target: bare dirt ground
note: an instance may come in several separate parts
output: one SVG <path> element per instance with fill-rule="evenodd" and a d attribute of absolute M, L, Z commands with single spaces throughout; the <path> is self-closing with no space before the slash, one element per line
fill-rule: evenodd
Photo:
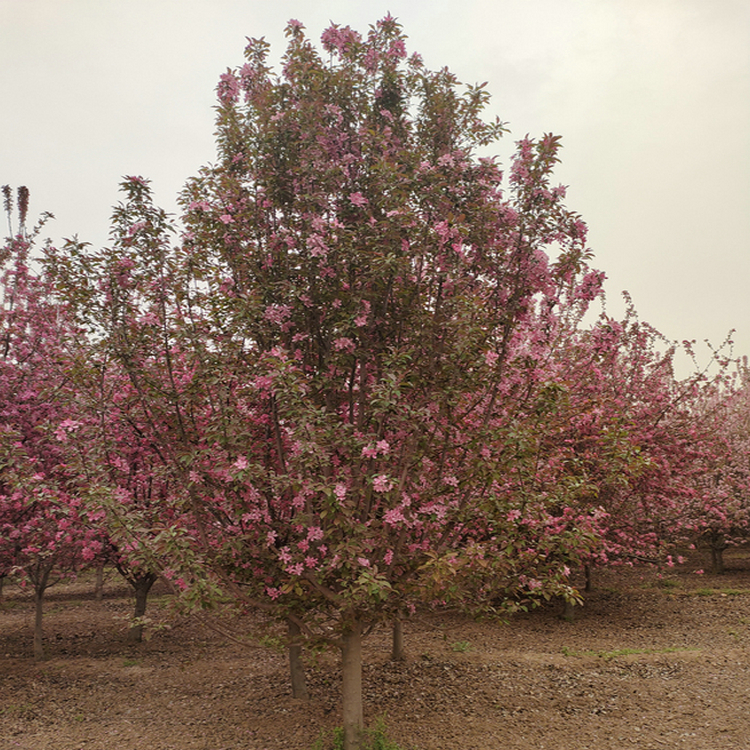
<path fill-rule="evenodd" d="M 390 663 L 388 630 L 373 633 L 366 643 L 364 678 L 367 722 L 384 715 L 390 736 L 404 747 L 432 750 L 501 748 L 505 750 L 619 750 L 627 748 L 746 750 L 750 747 L 750 552 L 736 550 L 727 554 L 728 572 L 721 577 L 694 573 L 705 561 L 697 559 L 662 576 L 649 569 L 598 571 L 594 590 L 573 623 L 560 619 L 560 604 L 514 618 L 509 624 L 479 623 L 451 614 L 429 614 L 405 623 L 407 662 Z M 271 648 L 244 649 L 194 621 L 179 620 L 140 645 L 127 646 L 124 639 L 125 620 L 132 606 L 126 588 L 111 577 L 102 603 L 93 600 L 90 581 L 51 588 L 44 618 L 48 660 L 37 664 L 31 657 L 32 602 L 27 595 L 7 585 L 0 611 L 0 749 L 13 750 L 308 750 L 322 731 L 339 724 L 339 676 L 336 655 L 323 654 L 307 663 L 311 702 L 291 699 L 284 654 Z M 166 613 L 168 597 L 156 590 L 148 612 L 158 620 Z"/>

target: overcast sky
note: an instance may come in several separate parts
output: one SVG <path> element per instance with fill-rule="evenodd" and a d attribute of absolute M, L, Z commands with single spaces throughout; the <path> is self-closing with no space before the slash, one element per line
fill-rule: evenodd
<path fill-rule="evenodd" d="M 493 97 L 490 113 L 509 123 L 511 132 L 497 150 L 506 165 L 516 139 L 551 132 L 562 135 L 564 148 L 557 178 L 569 187 L 568 203 L 588 221 L 595 266 L 607 272 L 608 311 L 621 315 L 620 291 L 628 289 L 641 316 L 672 339 L 709 339 L 717 345 L 735 327 L 735 354 L 750 354 L 750 2 L 743 0 L 337 0 L 0 0 L 0 184 L 29 186 L 32 217 L 49 210 L 58 218 L 45 231 L 55 241 L 73 234 L 99 245 L 107 241 L 108 221 L 122 175 L 140 174 L 151 179 L 158 204 L 176 212 L 175 196 L 188 176 L 213 159 L 214 90 L 220 73 L 243 62 L 244 37 L 267 37 L 276 63 L 285 48 L 283 29 L 290 17 L 299 19 L 315 41 L 331 20 L 364 32 L 389 10 L 404 25 L 410 52 L 418 51 L 431 69 L 448 65 L 463 83 L 487 83 Z"/>

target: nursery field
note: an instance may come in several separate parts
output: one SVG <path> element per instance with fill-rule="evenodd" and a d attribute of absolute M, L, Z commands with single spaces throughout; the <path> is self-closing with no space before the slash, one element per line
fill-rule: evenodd
<path fill-rule="evenodd" d="M 707 561 L 697 558 L 660 576 L 650 568 L 598 571 L 592 592 L 572 623 L 561 618 L 561 604 L 516 617 L 507 624 L 475 622 L 451 613 L 421 615 L 405 623 L 407 661 L 390 663 L 389 633 L 384 627 L 366 640 L 364 683 L 367 722 L 383 717 L 390 736 L 402 746 L 423 750 L 531 750 L 638 749 L 747 750 L 750 736 L 750 552 L 736 550 L 726 553 L 728 571 L 722 576 L 695 573 Z M 340 724 L 338 660 L 326 653 L 307 659 L 310 702 L 296 701 L 290 697 L 284 653 L 270 646 L 249 648 L 222 637 L 203 622 L 168 617 L 168 595 L 156 587 L 148 613 L 157 621 L 169 624 L 139 645 L 126 645 L 123 631 L 132 605 L 126 588 L 111 576 L 101 603 L 93 598 L 91 580 L 51 588 L 45 614 L 47 660 L 37 664 L 32 657 L 33 603 L 28 595 L 7 584 L 0 610 L 0 749 L 12 750 L 308 750 L 324 730 Z"/>

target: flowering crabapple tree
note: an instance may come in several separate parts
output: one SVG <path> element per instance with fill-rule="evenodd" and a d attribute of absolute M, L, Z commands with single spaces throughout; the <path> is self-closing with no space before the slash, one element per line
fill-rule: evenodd
<path fill-rule="evenodd" d="M 585 304 L 598 293 L 601 275 L 586 268 L 585 224 L 563 205 L 564 189 L 549 184 L 561 144 L 555 136 L 520 141 L 505 195 L 502 174 L 495 161 L 475 154 L 503 134 L 502 124 L 480 119 L 489 96 L 482 86 L 462 88 L 449 70 L 428 71 L 418 55 L 407 56 L 402 28 L 388 15 L 365 35 L 334 25 L 323 34 L 324 59 L 293 20 L 286 29 L 289 42 L 280 75 L 269 69 L 265 41 L 250 40 L 244 66 L 222 75 L 218 88 L 218 162 L 189 181 L 182 195 L 186 231 L 179 248 L 171 249 L 165 216 L 151 205 L 148 183 L 138 177 L 125 180 L 126 202 L 116 211 L 102 305 L 110 343 L 140 400 L 148 437 L 167 458 L 175 484 L 170 494 L 194 526 L 172 524 L 159 537 L 162 552 L 195 566 L 195 576 L 185 575 L 186 594 L 198 602 L 222 595 L 291 623 L 298 639 L 334 645 L 341 649 L 345 748 L 358 748 L 362 723 L 361 640 L 378 622 L 407 614 L 421 603 L 452 602 L 490 611 L 554 593 L 572 596 L 564 563 L 524 557 L 526 525 L 516 524 L 512 497 L 503 490 L 509 457 L 507 417 L 524 401 L 559 326 L 560 310 Z M 533 523 L 536 536 L 559 536 L 563 527 Z"/>
<path fill-rule="evenodd" d="M 616 321 L 604 316 L 590 330 L 580 330 L 570 336 L 556 357 L 558 368 L 555 384 L 563 392 L 566 414 L 552 440 L 556 451 L 563 447 L 564 465 L 571 478 L 584 486 L 582 513 L 598 506 L 597 534 L 601 543 L 586 565 L 646 562 L 658 565 L 674 563 L 674 547 L 684 545 L 685 536 L 694 536 L 694 523 L 706 515 L 698 509 L 702 495 L 697 489 L 705 484 L 708 468 L 724 455 L 724 428 L 717 420 L 720 411 L 702 408 L 700 404 L 717 403 L 730 393 L 726 388 L 729 359 L 714 356 L 715 374 L 700 368 L 683 380 L 675 379 L 673 363 L 676 347 L 653 328 L 639 320 L 630 301 L 624 320 Z"/>
<path fill-rule="evenodd" d="M 78 345 L 77 332 L 67 319 L 65 308 L 53 301 L 48 283 L 29 269 L 29 255 L 35 235 L 27 236 L 20 218 L 21 231 L 0 249 L 2 301 L 0 316 L 0 563 L 4 570 L 33 586 L 35 603 L 34 656 L 39 659 L 44 657 L 42 622 L 44 594 L 48 587 L 65 576 L 71 575 L 95 556 L 101 545 L 98 533 L 90 526 L 80 499 L 71 489 L 72 474 L 65 462 L 61 448 L 77 425 L 77 393 L 67 373 L 72 354 Z"/>
<path fill-rule="evenodd" d="M 711 571 L 716 574 L 724 573 L 723 551 L 728 547 L 740 544 L 747 540 L 750 523 L 750 393 L 746 366 L 740 366 L 732 378 L 727 377 L 704 388 L 692 406 L 695 423 L 703 426 L 704 448 L 697 460 L 697 469 L 694 473 L 694 494 L 684 506 L 678 523 L 685 540 L 700 548 L 707 548 L 711 555 Z"/>
<path fill-rule="evenodd" d="M 130 382 L 117 365 L 101 356 L 87 372 L 88 380 L 83 388 L 89 421 L 75 433 L 75 455 L 70 458 L 80 467 L 81 493 L 87 500 L 90 519 L 99 522 L 106 531 L 106 543 L 100 556 L 102 561 L 113 566 L 133 589 L 135 605 L 127 640 L 132 643 L 142 641 L 148 594 L 164 566 L 150 554 L 149 546 L 131 536 L 130 530 L 137 523 L 141 539 L 157 533 L 161 523 L 175 519 L 169 515 L 169 483 L 163 470 L 164 458 L 150 440 L 145 437 L 141 416 Z M 121 518 L 128 515 L 129 523 L 125 524 Z"/>

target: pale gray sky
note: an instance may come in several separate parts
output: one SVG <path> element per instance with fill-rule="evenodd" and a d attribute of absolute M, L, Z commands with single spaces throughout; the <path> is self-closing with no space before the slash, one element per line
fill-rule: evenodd
<path fill-rule="evenodd" d="M 75 234 L 98 245 L 107 241 L 108 221 L 121 175 L 140 174 L 152 179 L 157 201 L 170 211 L 184 180 L 212 158 L 214 86 L 225 68 L 241 64 L 246 36 L 268 38 L 276 62 L 285 48 L 283 29 L 290 17 L 301 20 L 314 40 L 331 21 L 363 31 L 389 11 L 401 21 L 409 38 L 409 51 L 420 51 L 429 67 L 449 66 L 467 84 L 486 81 L 493 96 L 491 113 L 508 122 L 512 132 L 497 151 L 506 164 L 516 138 L 550 132 L 562 135 L 564 146 L 558 180 L 569 186 L 569 204 L 588 221 L 595 265 L 606 272 L 609 311 L 620 314 L 620 290 L 629 290 L 642 317 L 671 338 L 719 341 L 734 327 L 737 355 L 750 352 L 750 1 L 739 0 L 277 0 L 0 0 L 0 183 L 30 187 L 32 216 L 46 209 L 58 217 L 46 231 L 54 240 Z"/>

